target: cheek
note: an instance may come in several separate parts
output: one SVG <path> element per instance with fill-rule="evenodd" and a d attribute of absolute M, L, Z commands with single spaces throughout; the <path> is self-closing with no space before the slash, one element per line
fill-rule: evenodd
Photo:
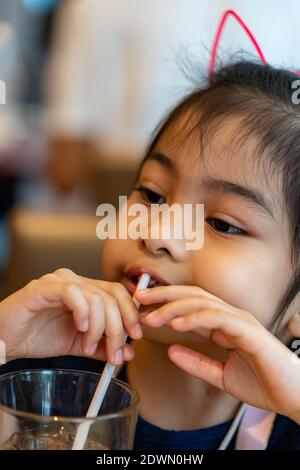
<path fill-rule="evenodd" d="M 107 239 L 104 244 L 101 260 L 101 271 L 105 279 L 105 280 L 114 282 L 118 281 L 120 276 L 122 272 L 122 268 L 126 261 L 126 253 L 128 253 L 128 247 L 123 245 L 127 245 L 127 240 Z"/>
<path fill-rule="evenodd" d="M 248 247 L 224 250 L 224 246 L 219 251 L 215 248 L 206 246 L 198 255 L 194 263 L 195 275 L 198 285 L 229 304 L 233 306 L 252 313 L 263 324 L 268 324 L 272 317 L 280 300 L 287 277 L 284 261 L 270 252 L 265 250 L 260 250 L 254 247 L 252 250 Z"/>
<path fill-rule="evenodd" d="M 106 239 L 104 243 L 101 260 L 101 271 L 104 277 L 108 281 L 119 281 L 124 272 L 124 267 L 132 264 L 132 259 L 136 257 L 138 244 L 137 240 L 133 239 L 132 240 L 129 235 L 124 239 Z M 127 216 L 126 205 L 124 205 L 123 210 L 121 209 L 117 215 L 115 234 L 118 236 L 123 233 L 119 230 L 119 225 L 124 223 L 123 217 L 126 218 L 127 229 L 130 225 L 131 217 Z M 127 204 L 127 209 L 134 203 L 134 197 L 131 195 L 128 199 Z"/>

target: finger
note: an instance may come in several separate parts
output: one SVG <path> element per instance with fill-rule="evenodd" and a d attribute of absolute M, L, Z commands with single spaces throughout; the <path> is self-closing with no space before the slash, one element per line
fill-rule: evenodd
<path fill-rule="evenodd" d="M 101 360 L 103 361 L 107 360 L 106 348 L 106 337 L 102 337 L 98 343 L 97 348 L 93 355 L 89 357 L 93 359 Z M 134 350 L 132 346 L 131 345 L 126 343 L 124 346 L 124 361 L 131 361 L 135 356 Z M 71 354 L 81 356 L 85 353 L 77 347 L 76 351 Z"/>
<path fill-rule="evenodd" d="M 110 292 L 110 291 L 112 284 L 115 284 L 112 282 L 106 281 L 98 279 L 88 278 L 84 276 L 78 275 L 77 276 L 74 272 L 67 269 L 67 271 L 70 271 L 65 275 L 73 275 L 75 274 L 79 281 L 79 282 L 93 286 L 97 288 L 98 289 L 102 289 L 108 292 Z"/>
<path fill-rule="evenodd" d="M 204 338 L 212 339 L 215 343 L 223 348 L 227 349 L 231 349 L 236 347 L 236 345 L 228 334 L 226 335 L 220 330 L 213 330 L 212 328 L 196 327 L 192 327 L 192 325 L 189 327 L 181 325 L 181 322 L 177 322 L 175 318 L 167 324 L 176 331 L 181 331 L 179 332 L 187 331 L 191 331 L 199 335 Z M 196 312 L 185 318 L 189 319 L 191 315 L 193 321 L 194 315 L 198 316 L 200 312 Z"/>
<path fill-rule="evenodd" d="M 105 324 L 106 344 L 108 360 L 112 363 L 116 365 L 121 365 L 124 359 L 124 354 L 123 350 L 125 335 L 121 316 L 118 304 L 116 300 L 112 297 L 108 295 L 104 297 L 105 307 Z"/>
<path fill-rule="evenodd" d="M 134 359 L 135 355 L 133 347 L 129 344 L 125 343 L 124 348 L 124 360 L 127 361 L 132 361 L 130 360 Z"/>
<path fill-rule="evenodd" d="M 69 283 L 63 283 L 60 281 L 33 281 L 30 288 L 31 288 L 35 299 L 39 298 L 42 300 L 37 302 L 37 310 L 44 308 L 62 308 L 71 311 L 73 315 L 74 324 L 78 330 L 84 332 L 88 330 L 89 305 L 82 291 L 77 284 Z M 34 305 L 32 309 L 34 312 Z"/>
<path fill-rule="evenodd" d="M 187 315 L 204 308 L 208 309 L 219 308 L 223 305 L 221 303 L 203 296 L 193 296 L 195 297 L 184 298 L 168 303 L 164 305 L 152 312 L 142 317 L 141 322 L 150 326 L 159 327 L 164 325 L 169 322 L 174 318 Z"/>
<path fill-rule="evenodd" d="M 205 381 L 215 387 L 221 390 L 224 390 L 224 363 L 210 358 L 200 353 L 191 350 L 182 346 L 174 345 L 169 348 L 168 353 L 171 360 L 179 367 L 188 373 Z"/>
<path fill-rule="evenodd" d="M 227 333 L 229 329 L 228 322 L 229 313 L 225 314 L 222 310 L 212 309 L 208 309 L 204 308 L 186 315 L 182 316 L 172 319 L 169 323 L 170 326 L 177 331 L 184 332 L 194 330 L 200 328 L 205 328 L 209 331 L 212 331 L 214 329 L 226 330 Z M 231 327 L 236 330 L 236 325 Z"/>
<path fill-rule="evenodd" d="M 91 358 L 101 360 L 107 360 L 107 356 L 106 351 L 107 350 L 106 341 L 107 340 L 105 336 L 103 336 L 98 343 L 97 348 L 95 352 L 91 357 Z M 129 344 L 125 343 L 124 348 L 124 361 L 131 361 L 134 357 L 135 355 L 133 347 Z M 82 351 L 81 354 L 77 355 L 82 355 Z"/>
<path fill-rule="evenodd" d="M 210 328 L 198 327 L 190 330 L 191 331 L 205 338 L 211 339 L 212 333 L 212 329 Z M 181 333 L 180 326 L 177 327 L 175 320 L 177 319 L 172 319 L 167 325 L 169 326 L 176 331 L 180 331 Z"/>
<path fill-rule="evenodd" d="M 97 342 L 97 347 L 94 353 L 91 357 L 91 358 L 101 360 L 107 360 L 106 345 L 106 339 L 103 335 L 102 337 L 98 343 Z"/>
<path fill-rule="evenodd" d="M 88 278 L 77 274 L 71 270 L 67 268 L 60 268 L 52 273 L 45 275 L 50 276 L 67 282 L 71 282 L 88 287 L 93 287 L 97 290 L 103 291 L 104 289 L 107 293 L 113 283 L 105 281 L 94 279 Z"/>
<path fill-rule="evenodd" d="M 102 298 L 99 294 L 89 290 L 85 288 L 85 294 L 89 307 L 89 328 L 87 332 L 83 338 L 83 348 L 86 355 L 92 356 L 95 352 L 97 348 L 98 343 L 102 336 L 104 331 L 105 323 L 105 306 Z"/>
<path fill-rule="evenodd" d="M 59 269 L 56 273 L 65 279 L 71 279 L 76 280 L 83 285 L 86 285 L 93 288 L 97 292 L 103 294 L 103 291 L 116 298 L 118 302 L 120 313 L 122 317 L 125 329 L 128 333 L 128 335 L 134 339 L 141 339 L 143 334 L 141 327 L 139 324 L 139 313 L 132 298 L 125 287 L 121 283 L 104 281 L 100 280 L 92 279 L 77 275 L 68 269 Z"/>
<path fill-rule="evenodd" d="M 231 347 L 237 347 L 250 354 L 257 354 L 263 347 L 264 337 L 267 330 L 251 315 L 243 312 L 239 315 L 219 309 L 204 310 L 182 317 L 174 319 L 170 322 L 170 326 L 177 331 L 183 332 L 190 331 L 194 331 L 198 328 L 205 328 L 211 331 L 211 336 L 212 341 L 216 341 L 216 333 L 222 333 L 228 339 L 230 339 Z"/>
<path fill-rule="evenodd" d="M 108 281 L 106 281 L 98 279 L 88 278 L 83 276 L 77 275 L 71 271 L 67 269 L 63 269 L 63 276 L 68 276 L 75 275 L 78 281 L 79 282 L 86 285 L 91 286 L 102 291 L 104 290 L 107 293 L 112 295 L 115 291 L 115 287 L 123 288 L 127 293 L 130 296 L 126 288 L 120 283 Z M 67 271 L 67 273 L 64 272 L 65 271 Z"/>
<path fill-rule="evenodd" d="M 98 343 L 97 348 L 92 356 L 90 356 L 91 358 L 103 361 L 107 361 L 106 348 L 106 338 L 102 337 Z M 70 352 L 70 355 L 75 356 L 85 356 L 85 353 L 83 347 L 83 335 L 80 333 L 78 333 L 72 346 L 72 348 Z"/>
<path fill-rule="evenodd" d="M 141 327 L 139 323 L 139 313 L 133 299 L 129 294 L 125 287 L 121 284 L 116 284 L 113 289 L 113 294 L 117 301 L 123 322 L 124 326 L 130 337 L 137 340 L 142 338 L 143 335 Z"/>
<path fill-rule="evenodd" d="M 178 299 L 183 298 L 197 296 L 202 295 L 212 300 L 216 300 L 220 302 L 224 303 L 222 300 L 213 295 L 197 286 L 187 286 L 171 285 L 169 286 L 159 286 L 148 289 L 143 289 L 136 292 L 135 297 L 141 304 L 146 305 L 157 303 L 164 303 L 174 301 Z"/>

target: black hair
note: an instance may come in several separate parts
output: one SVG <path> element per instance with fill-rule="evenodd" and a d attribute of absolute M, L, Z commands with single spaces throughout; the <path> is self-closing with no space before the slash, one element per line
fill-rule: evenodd
<path fill-rule="evenodd" d="M 144 163 L 164 132 L 186 112 L 192 112 L 192 116 L 198 116 L 187 135 L 195 130 L 199 131 L 200 155 L 204 153 L 204 138 L 213 126 L 214 131 L 220 127 L 226 118 L 239 118 L 241 134 L 233 141 L 237 144 L 254 137 L 257 153 L 261 157 L 264 153 L 268 156 L 267 160 L 260 158 L 260 164 L 265 165 L 264 170 L 267 177 L 272 171 L 280 175 L 280 189 L 284 200 L 290 227 L 290 253 L 293 272 L 293 277 L 282 297 L 274 316 L 272 327 L 278 323 L 300 290 L 300 104 L 297 104 L 297 96 L 293 85 L 297 77 L 293 72 L 250 61 L 241 60 L 221 68 L 216 72 L 212 81 L 204 86 L 199 87 L 188 95 L 173 109 L 155 132 L 143 162 Z"/>

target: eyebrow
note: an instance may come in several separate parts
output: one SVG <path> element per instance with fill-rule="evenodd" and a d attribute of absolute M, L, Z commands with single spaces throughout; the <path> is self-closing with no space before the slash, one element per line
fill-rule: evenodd
<path fill-rule="evenodd" d="M 172 173 L 175 175 L 178 174 L 178 169 L 176 163 L 170 158 L 164 154 L 160 152 L 152 152 L 150 154 L 145 161 L 145 163 L 148 161 L 155 161 L 159 163 Z"/>
<path fill-rule="evenodd" d="M 200 184 L 208 191 L 214 191 L 226 195 L 230 195 L 237 196 L 253 203 L 265 212 L 269 214 L 275 220 L 273 209 L 273 206 L 271 202 L 262 192 L 257 189 L 246 187 L 240 184 L 216 178 L 208 177 Z M 150 154 L 145 162 L 151 160 L 156 161 L 166 168 L 168 170 L 175 175 L 179 174 L 179 169 L 174 161 L 166 155 L 161 152 L 152 152 Z"/>
<path fill-rule="evenodd" d="M 271 201 L 269 201 L 262 192 L 257 189 L 251 188 L 246 187 L 236 183 L 220 179 L 208 178 L 203 181 L 202 184 L 206 190 L 211 191 L 216 191 L 225 195 L 235 195 L 245 199 L 253 203 L 257 206 L 262 209 L 267 213 L 273 218 L 275 218 L 274 215 Z"/>

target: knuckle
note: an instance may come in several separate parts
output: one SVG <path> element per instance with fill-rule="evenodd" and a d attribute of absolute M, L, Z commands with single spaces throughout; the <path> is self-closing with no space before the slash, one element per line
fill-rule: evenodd
<path fill-rule="evenodd" d="M 34 279 L 33 281 L 50 281 L 55 280 L 57 279 L 55 275 L 52 273 L 49 273 L 45 274 L 38 279 Z"/>
<path fill-rule="evenodd" d="M 128 292 L 124 285 L 120 283 L 115 283 L 113 287 L 113 291 L 115 295 L 120 295 L 125 296 L 123 295 L 128 295 Z"/>
<path fill-rule="evenodd" d="M 124 313 L 129 315 L 134 316 L 138 314 L 138 311 L 136 306 L 132 298 L 129 298 L 128 301 L 124 301 L 122 304 Z"/>
<path fill-rule="evenodd" d="M 103 295 L 99 294 L 101 293 L 92 292 L 90 296 L 90 302 L 98 306 L 103 306 Z"/>
<path fill-rule="evenodd" d="M 104 303 L 108 306 L 112 308 L 119 305 L 118 304 L 117 299 L 111 294 L 105 291 L 102 291 L 95 294 L 98 295 L 100 299 L 101 298 L 102 303 Z"/>
<path fill-rule="evenodd" d="M 77 291 L 77 287 L 75 283 L 71 282 L 67 282 L 67 284 L 66 282 L 63 288 L 65 292 L 67 295 L 71 295 L 74 294 L 75 291 Z"/>
<path fill-rule="evenodd" d="M 89 298 L 91 302 L 97 304 L 102 300 L 100 295 L 99 294 L 92 291 L 89 295 Z"/>
<path fill-rule="evenodd" d="M 107 301 L 109 305 L 109 307 L 115 310 L 119 310 L 119 305 L 117 301 L 113 296 L 109 296 L 107 299 Z"/>
<path fill-rule="evenodd" d="M 74 272 L 67 268 L 59 268 L 53 272 L 55 273 L 53 274 L 57 274 L 56 275 L 64 278 L 67 277 L 68 277 L 69 279 L 70 275 L 74 276 Z"/>
<path fill-rule="evenodd" d="M 39 286 L 42 279 L 42 278 L 38 279 L 34 279 L 29 282 L 26 286 L 26 287 L 29 291 L 33 291 L 34 292 Z"/>

